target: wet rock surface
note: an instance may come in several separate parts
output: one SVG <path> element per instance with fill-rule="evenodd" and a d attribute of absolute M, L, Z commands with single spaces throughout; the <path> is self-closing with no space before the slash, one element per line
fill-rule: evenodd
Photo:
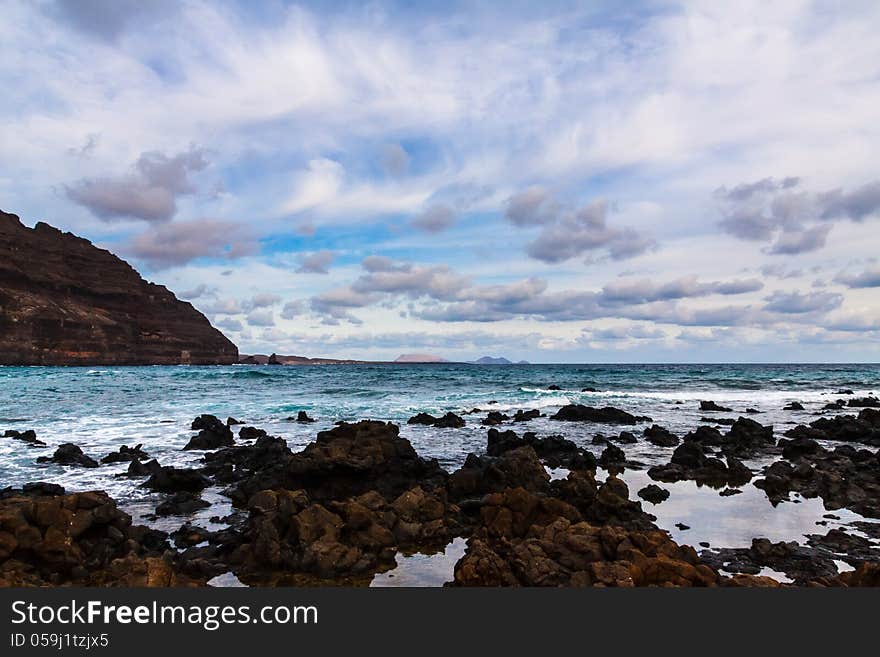
<path fill-rule="evenodd" d="M 183 586 L 204 584 L 204 580 L 186 574 L 177 556 L 167 550 L 168 546 L 164 533 L 131 524 L 131 517 L 117 508 L 115 502 L 102 492 L 66 493 L 62 490 L 25 489 L 4 491 L 0 504 L 0 586 Z"/>
<path fill-rule="evenodd" d="M 577 404 L 572 404 L 563 407 L 553 415 L 551 419 L 563 421 L 585 422 L 632 425 L 641 422 L 650 422 L 650 418 L 643 416 L 636 416 L 620 409 L 609 407 L 598 408 Z"/>
<path fill-rule="evenodd" d="M 89 468 L 95 468 L 99 466 L 98 462 L 84 453 L 80 447 L 72 443 L 64 443 L 57 448 L 51 457 L 37 457 L 37 463 L 52 463 L 69 466 L 77 466 Z"/>
<path fill-rule="evenodd" d="M 191 456 L 196 467 L 164 467 L 140 448 L 123 446 L 101 461 L 129 465 L 120 475 L 156 493 L 155 517 L 187 521 L 171 535 L 137 526 L 103 492 L 68 495 L 60 487 L 40 482 L 18 489 L 0 490 L 0 583 L 110 585 L 198 585 L 221 573 L 231 573 L 249 585 L 367 585 L 375 574 L 394 568 L 401 553 L 441 551 L 452 539 L 467 538 L 467 550 L 455 567 L 452 585 L 573 586 L 776 586 L 780 583 L 761 575 L 767 567 L 800 585 L 864 586 L 878 583 L 877 524 L 832 529 L 805 537 L 805 545 L 756 539 L 749 548 L 695 549 L 675 542 L 646 509 L 675 498 L 677 488 L 647 484 L 634 497 L 618 473 L 637 465 L 626 456 L 648 443 L 670 450 L 670 463 L 650 467 L 648 477 L 658 481 L 692 481 L 718 488 L 722 497 L 740 493 L 754 475 L 741 459 L 758 455 L 766 464 L 755 483 L 776 504 L 795 493 L 822 498 L 827 508 L 845 508 L 878 518 L 880 457 L 868 447 L 877 419 L 867 407 L 857 416 L 793 429 L 776 445 L 773 428 L 740 416 L 723 432 L 704 424 L 680 438 L 660 425 L 595 440 L 599 456 L 562 436 L 488 428 L 485 451 L 469 454 L 460 468 L 448 473 L 436 460 L 421 458 L 396 425 L 377 421 L 339 422 L 298 452 L 259 427 L 241 426 L 237 444 L 227 423 L 207 414 L 194 419 L 191 429 L 225 444 Z M 75 514 L 94 495 L 101 516 L 80 533 L 72 516 L 26 515 L 22 526 L 15 509 L 77 497 L 57 504 Z M 650 420 L 616 409 L 571 405 L 564 415 L 572 421 L 637 424 Z M 208 530 L 191 523 L 194 517 L 215 502 L 217 492 L 232 502 L 233 514 L 211 520 L 226 528 Z M 66 566 L 58 568 L 53 545 L 61 540 Z M 846 435 L 846 443 L 828 450 L 828 435 Z M 81 457 L 63 444 L 62 461 Z M 856 570 L 838 573 L 839 560 Z M 608 472 L 603 482 L 596 476 L 599 467 Z M 547 468 L 563 468 L 551 478 Z"/>

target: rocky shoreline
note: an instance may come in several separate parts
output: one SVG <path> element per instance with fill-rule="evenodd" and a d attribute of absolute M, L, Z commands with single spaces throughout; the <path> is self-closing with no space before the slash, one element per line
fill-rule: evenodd
<path fill-rule="evenodd" d="M 338 422 L 299 452 L 292 451 L 284 439 L 235 420 L 201 414 L 190 425 L 195 434 L 182 449 L 204 453 L 197 468 L 162 466 L 141 445 L 121 447 L 105 456 L 85 454 L 76 444 L 66 443 L 37 459 L 71 468 L 99 468 L 111 463 L 129 463 L 121 477 L 163 496 L 152 517 L 184 517 L 211 504 L 202 497 L 206 489 L 219 487 L 234 509 L 229 516 L 211 518 L 220 529 L 211 530 L 185 522 L 172 533 L 138 524 L 104 491 L 68 492 L 56 484 L 37 482 L 0 491 L 0 586 L 201 586 L 228 574 L 251 586 L 328 585 L 368 585 L 375 575 L 392 570 L 402 554 L 438 552 L 457 538 L 468 542 L 450 577 L 450 586 L 880 586 L 880 524 L 867 521 L 809 536 L 805 544 L 769 541 L 758 532 L 750 548 L 699 548 L 675 542 L 641 503 L 663 504 L 671 494 L 662 484 L 690 480 L 733 496 L 749 485 L 763 491 L 769 504 L 782 504 L 792 495 L 820 499 L 827 510 L 848 509 L 868 519 L 880 518 L 880 417 L 875 398 L 851 399 L 842 408 L 853 411 L 795 426 L 777 441 L 773 429 L 745 416 L 698 426 L 682 437 L 654 423 L 641 432 L 625 430 L 652 420 L 611 407 L 565 406 L 551 416 L 563 432 L 570 421 L 623 426 L 619 436 L 596 436 L 600 457 L 558 434 L 542 436 L 492 426 L 509 420 L 516 428 L 541 415 L 525 408 L 512 419 L 495 411 L 472 410 L 487 427 L 485 451 L 468 455 L 461 467 L 447 472 L 436 460 L 422 458 L 394 424 L 377 421 Z M 627 447 L 642 441 L 668 452 L 669 462 L 648 468 L 626 456 Z M 456 432 L 466 421 L 451 411 L 439 417 L 420 412 L 409 421 Z M 34 431 L 7 431 L 0 435 L 27 450 L 48 450 Z M 620 473 L 643 468 L 653 483 L 632 494 Z M 755 473 L 743 461 L 759 456 L 773 461 Z M 732 413 L 729 409 L 704 400 L 699 408 L 707 413 Z M 787 583 L 765 576 L 766 569 L 786 575 Z M 564 476 L 550 476 L 547 469 L 562 469 Z M 603 481 L 596 477 L 599 467 L 609 473 Z"/>

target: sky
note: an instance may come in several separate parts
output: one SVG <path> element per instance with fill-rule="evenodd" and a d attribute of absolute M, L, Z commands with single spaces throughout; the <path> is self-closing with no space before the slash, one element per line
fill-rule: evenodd
<path fill-rule="evenodd" d="M 0 85 L 0 209 L 85 236 L 191 302 L 245 352 L 388 360 L 402 353 L 427 353 L 458 360 L 490 355 L 540 362 L 880 362 L 880 46 L 880 2 L 572 2 L 321 3 L 98 0 L 0 1 Z"/>

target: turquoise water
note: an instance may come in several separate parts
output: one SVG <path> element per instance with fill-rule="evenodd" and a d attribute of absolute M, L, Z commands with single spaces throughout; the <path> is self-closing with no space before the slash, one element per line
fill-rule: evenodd
<path fill-rule="evenodd" d="M 144 443 L 144 449 L 165 465 L 198 465 L 201 453 L 180 451 L 193 432 L 188 429 L 192 418 L 202 413 L 232 416 L 284 437 L 294 450 L 313 440 L 317 431 L 331 427 L 334 421 L 370 418 L 396 422 L 421 455 L 437 458 L 446 468 L 457 468 L 468 454 L 485 450 L 486 428 L 479 424 L 485 413 L 464 416 L 468 425 L 460 430 L 405 425 L 406 419 L 418 412 L 537 409 L 549 415 L 564 404 L 612 405 L 645 416 L 681 435 L 700 423 L 699 399 L 711 399 L 736 411 L 720 417 L 735 417 L 749 406 L 762 412 L 752 417 L 781 433 L 794 424 L 808 422 L 843 387 L 862 395 L 880 391 L 880 365 L 549 365 L 479 366 L 459 364 L 378 365 L 83 368 L 0 367 L 0 429 L 32 429 L 50 446 L 44 449 L 29 448 L 19 441 L 0 439 L 0 486 L 43 480 L 59 482 L 72 490 L 104 488 L 137 517 L 151 510 L 159 499 L 128 480 L 115 477 L 125 463 L 90 469 L 35 464 L 36 457 L 64 442 L 74 442 L 96 460 L 124 444 Z M 814 523 L 825 512 L 817 500 L 771 507 L 760 491 L 749 485 L 742 495 L 719 499 L 717 492 L 685 482 L 670 486 L 671 499 L 656 507 L 645 505 L 677 540 L 694 543 L 704 540 L 728 547 L 747 545 L 755 534 L 793 540 L 817 528 Z M 555 422 L 543 417 L 528 423 L 510 424 L 514 430 L 561 434 L 597 452 L 602 448 L 591 444 L 596 433 L 617 433 L 621 427 Z M 623 446 L 628 457 L 648 465 L 669 461 L 670 451 L 641 442 Z M 191 519 L 199 523 L 228 511 L 228 505 L 215 489 L 205 494 L 214 505 Z M 634 492 L 648 481 L 644 471 L 624 473 Z M 302 425 L 286 419 L 304 409 L 318 422 Z M 805 406 L 805 411 L 782 411 L 784 404 L 797 400 Z M 693 528 L 683 534 L 673 524 L 682 521 Z M 179 527 L 181 517 L 162 521 Z M 580 392 L 587 386 L 599 392 Z M 631 429 L 639 435 L 642 425 Z"/>

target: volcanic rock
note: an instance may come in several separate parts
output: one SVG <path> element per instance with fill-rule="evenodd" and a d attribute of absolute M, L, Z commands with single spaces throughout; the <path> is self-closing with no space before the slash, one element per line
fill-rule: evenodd
<path fill-rule="evenodd" d="M 16 215 L 0 212 L 0 364 L 19 365 L 233 364 L 238 360 L 238 349 L 189 303 L 180 301 L 164 287 L 146 282 L 126 263 L 108 251 L 95 247 L 88 241 L 39 222 L 33 229 L 23 226 Z"/>

